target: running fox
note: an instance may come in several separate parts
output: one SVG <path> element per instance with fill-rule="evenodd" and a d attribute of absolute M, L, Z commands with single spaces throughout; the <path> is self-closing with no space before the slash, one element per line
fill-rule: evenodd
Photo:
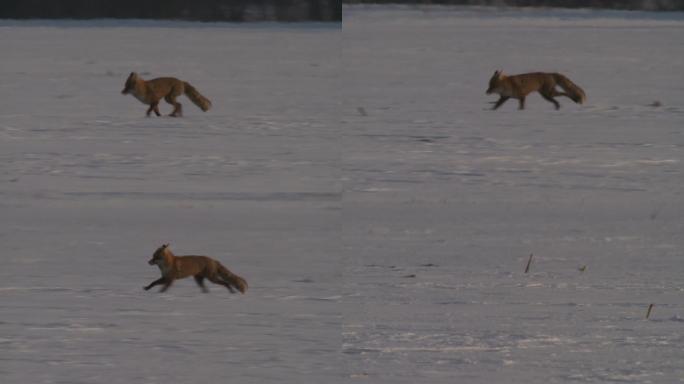
<path fill-rule="evenodd" d="M 225 286 L 231 293 L 235 293 L 234 287 L 244 294 L 248 286 L 246 281 L 241 277 L 234 274 L 226 268 L 219 262 L 207 256 L 175 256 L 169 248 L 169 244 L 164 244 L 157 249 L 149 261 L 150 265 L 157 265 L 163 276 L 143 288 L 147 290 L 158 284 L 164 284 L 160 292 L 166 291 L 176 279 L 180 279 L 192 276 L 205 294 L 208 290 L 204 284 L 204 279 L 206 278 L 213 283 Z"/>
<path fill-rule="evenodd" d="M 132 72 L 127 79 L 122 94 L 131 94 L 143 103 L 150 106 L 146 113 L 148 117 L 153 110 L 157 116 L 161 116 L 157 105 L 162 98 L 167 102 L 175 107 L 169 116 L 178 117 L 182 116 L 182 105 L 175 100 L 180 95 L 184 94 L 196 105 L 205 112 L 210 109 L 212 105 L 210 101 L 199 93 L 193 86 L 188 83 L 172 77 L 166 77 L 156 78 L 148 81 L 144 80 L 136 73 Z"/>
<path fill-rule="evenodd" d="M 504 75 L 501 70 L 497 70 L 491 78 L 489 84 L 486 94 L 490 94 L 495 93 L 500 95 L 499 101 L 494 102 L 493 110 L 498 108 L 511 97 L 519 100 L 519 109 L 524 109 L 526 96 L 532 92 L 536 91 L 540 93 L 543 98 L 554 104 L 556 109 L 560 109 L 560 104 L 552 97 L 557 96 L 565 96 L 571 99 L 576 103 L 581 104 L 586 100 L 586 96 L 583 90 L 563 75 L 558 73 L 543 73 L 539 72 L 522 74 L 509 76 Z M 565 92 L 559 92 L 555 89 L 558 84 Z"/>

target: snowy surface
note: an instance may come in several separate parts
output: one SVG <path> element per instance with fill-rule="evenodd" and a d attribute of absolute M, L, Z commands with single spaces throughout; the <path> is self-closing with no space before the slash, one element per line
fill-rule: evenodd
<path fill-rule="evenodd" d="M 350 373 L 360 383 L 531 383 L 598 382 L 670 383 L 684 381 L 684 243 L 682 166 L 684 113 L 684 17 L 680 14 L 568 11 L 490 11 L 486 9 L 347 7 L 343 24 L 344 182 L 343 213 L 345 253 L 345 301 L 354 305 L 344 317 L 343 338 Z M 559 70 L 585 89 L 589 100 L 583 107 L 559 97 L 560 111 L 537 95 L 529 97 L 524 112 L 511 100 L 495 112 L 487 110 L 496 97 L 483 94 L 495 68 L 510 73 Z M 530 253 L 535 254 L 529 274 L 522 273 Z M 649 302 L 656 305 L 650 321 L 644 319 Z M 662 107 L 648 106 L 658 100 Z"/>
<path fill-rule="evenodd" d="M 2 267 L 0 271 L 0 383 L 260 383 L 305 382 L 307 377 L 341 377 L 340 249 L 335 244 L 340 229 L 340 154 L 335 129 L 339 65 L 340 28 L 322 25 L 246 26 L 164 23 L 100 27 L 98 23 L 59 23 L 55 26 L 6 22 L 12 26 L 0 28 L 2 52 L 0 122 Z M 246 279 L 251 287 L 245 295 L 230 295 L 225 288 L 209 284 L 210 294 L 203 294 L 191 279 L 176 282 L 166 294 L 141 288 L 159 277 L 159 270 L 146 264 L 155 248 L 166 241 L 177 254 L 209 254 Z M 185 118 L 144 118 L 146 105 L 120 93 L 128 73 L 135 70 L 144 77 L 177 76 L 189 82 L 213 102 L 214 108 L 205 114 L 182 96 Z M 171 105 L 160 104 L 162 114 L 171 113 Z"/>
<path fill-rule="evenodd" d="M 580 11 L 495 11 L 479 8 L 346 7 L 342 29 L 318 24 L 254 25 L 130 22 L 0 22 L 0 90 L 3 96 L 0 106 L 0 240 L 0 378 L 3 383 L 119 383 L 230 382 L 253 383 L 531 383 L 598 382 L 670 383 L 684 381 L 684 243 L 682 162 L 684 113 L 684 18 L 679 14 Z M 214 285 L 206 296 L 189 280 L 178 281 L 166 294 L 141 290 L 160 273 L 146 263 L 155 247 L 167 241 L 176 253 L 213 255 L 251 284 L 246 295 L 233 295 Z M 561 111 L 534 95 L 523 112 L 511 101 L 493 113 L 484 90 L 495 68 L 510 73 L 538 70 L 562 72 L 585 89 L 589 100 L 583 107 L 561 98 Z M 128 72 L 136 70 L 146 78 L 177 75 L 213 101 L 214 108 L 205 114 L 183 97 L 185 118 L 144 118 L 146 106 L 120 92 Z M 530 253 L 535 254 L 529 274 L 522 273 Z M 649 303 L 656 304 L 650 320 L 643 319 Z"/>

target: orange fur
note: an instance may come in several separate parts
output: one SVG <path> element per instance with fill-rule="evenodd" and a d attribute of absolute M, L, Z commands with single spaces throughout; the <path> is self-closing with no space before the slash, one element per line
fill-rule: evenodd
<path fill-rule="evenodd" d="M 519 100 L 519 109 L 524 109 L 526 95 L 536 91 L 540 93 L 544 99 L 554 104 L 555 108 L 559 109 L 560 105 L 554 98 L 554 96 L 564 96 L 569 98 L 580 105 L 586 100 L 586 96 L 583 90 L 563 75 L 558 73 L 544 73 L 538 72 L 507 76 L 500 71 L 496 71 L 490 80 L 486 94 L 500 94 L 500 99 L 494 103 L 496 105 L 491 109 L 496 109 L 511 97 Z M 556 86 L 562 88 L 565 92 L 557 92 Z"/>
<path fill-rule="evenodd" d="M 144 80 L 136 73 L 132 72 L 127 79 L 122 94 L 131 94 L 143 103 L 149 105 L 146 115 L 149 116 L 153 110 L 157 116 L 160 116 L 158 105 L 162 98 L 175 107 L 169 116 L 178 117 L 182 116 L 182 105 L 175 100 L 180 95 L 184 94 L 196 105 L 204 111 L 209 110 L 212 105 L 210 101 L 199 93 L 193 86 L 188 83 L 172 77 L 166 77 L 156 78 L 148 81 Z"/>
<path fill-rule="evenodd" d="M 154 253 L 152 259 L 148 261 L 150 265 L 157 265 L 161 271 L 162 277 L 147 286 L 143 289 L 148 290 L 154 286 L 159 284 L 163 284 L 161 292 L 165 291 L 170 287 L 174 280 L 194 276 L 195 280 L 205 293 L 208 291 L 203 282 L 205 278 L 213 283 L 223 285 L 234 294 L 234 288 L 244 294 L 248 286 L 246 281 L 241 277 L 232 273 L 219 262 L 207 256 L 175 256 L 166 244 L 159 247 Z"/>

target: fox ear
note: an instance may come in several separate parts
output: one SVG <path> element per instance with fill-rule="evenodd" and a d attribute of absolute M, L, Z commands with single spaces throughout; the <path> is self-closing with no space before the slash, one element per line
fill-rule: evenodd
<path fill-rule="evenodd" d="M 162 247 L 164 249 L 168 247 L 169 246 L 168 242 L 167 244 L 163 244 Z"/>

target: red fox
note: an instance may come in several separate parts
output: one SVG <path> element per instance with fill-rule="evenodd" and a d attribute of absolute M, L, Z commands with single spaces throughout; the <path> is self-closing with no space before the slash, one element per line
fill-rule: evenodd
<path fill-rule="evenodd" d="M 188 83 L 172 77 L 166 77 L 156 78 L 148 81 L 144 80 L 136 73 L 132 72 L 127 79 L 122 94 L 131 94 L 143 103 L 150 106 L 146 113 L 148 117 L 153 110 L 157 116 L 161 116 L 157 105 L 162 98 L 167 102 L 175 107 L 169 116 L 178 117 L 182 116 L 182 105 L 175 100 L 180 95 L 184 94 L 196 105 L 205 112 L 210 109 L 212 105 L 210 101 L 199 93 L 193 86 Z"/>
<path fill-rule="evenodd" d="M 161 271 L 162 277 L 143 288 L 147 291 L 155 285 L 164 284 L 160 292 L 165 292 L 172 284 L 174 280 L 194 276 L 195 281 L 205 293 L 209 291 L 204 284 L 204 279 L 206 278 L 213 283 L 225 286 L 231 293 L 235 293 L 234 287 L 244 294 L 248 286 L 246 281 L 241 277 L 232 273 L 219 262 L 207 256 L 175 256 L 169 248 L 169 244 L 164 244 L 155 251 L 152 258 L 149 262 L 150 265 L 157 265 Z"/>
<path fill-rule="evenodd" d="M 564 96 L 572 99 L 575 103 L 581 104 L 586 100 L 586 96 L 583 90 L 563 75 L 558 73 L 543 73 L 539 72 L 522 74 L 509 76 L 504 75 L 501 70 L 497 70 L 491 78 L 489 84 L 486 94 L 490 94 L 495 93 L 500 95 L 499 100 L 494 103 L 493 110 L 498 108 L 511 97 L 519 100 L 519 109 L 524 109 L 526 96 L 532 92 L 536 91 L 540 93 L 543 98 L 554 104 L 556 109 L 560 109 L 560 104 L 552 97 L 557 96 Z M 561 87 L 565 92 L 561 93 L 556 90 L 557 85 Z"/>

